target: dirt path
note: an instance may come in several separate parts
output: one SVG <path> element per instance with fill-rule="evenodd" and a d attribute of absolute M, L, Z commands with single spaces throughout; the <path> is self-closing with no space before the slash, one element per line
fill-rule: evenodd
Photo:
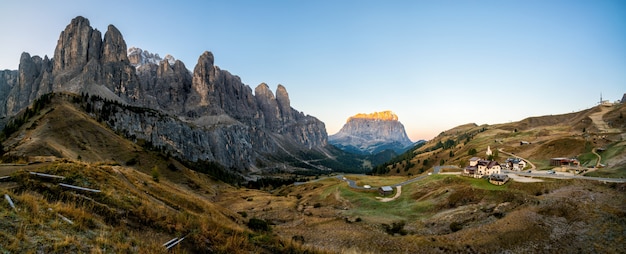
<path fill-rule="evenodd" d="M 589 116 L 594 124 L 598 129 L 600 133 L 621 133 L 620 129 L 612 128 L 610 128 L 608 124 L 603 120 L 603 116 L 611 110 L 611 107 L 601 106 L 600 107 L 600 111 L 589 115 Z M 623 133 L 621 137 L 624 137 Z"/>
<path fill-rule="evenodd" d="M 402 187 L 403 186 L 399 185 L 395 187 L 397 190 L 395 195 L 394 196 L 394 197 L 389 198 L 385 198 L 377 197 L 378 200 L 382 202 L 389 202 L 394 200 L 400 197 L 400 196 L 402 192 Z"/>
<path fill-rule="evenodd" d="M 601 159 L 602 159 L 601 155 L 597 153 L 596 149 L 592 149 L 592 153 L 596 155 L 598 159 L 597 160 L 595 167 L 596 169 L 599 168 L 599 167 L 601 163 Z"/>

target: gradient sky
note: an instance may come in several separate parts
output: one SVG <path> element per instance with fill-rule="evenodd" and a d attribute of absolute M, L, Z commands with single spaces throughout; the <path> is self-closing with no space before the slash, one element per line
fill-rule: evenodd
<path fill-rule="evenodd" d="M 293 108 L 323 120 L 330 135 L 336 133 L 350 115 L 387 110 L 395 111 L 412 140 L 430 139 L 443 131 L 465 123 L 494 124 L 520 120 L 532 116 L 568 113 L 592 107 L 599 101 L 600 94 L 612 101 L 620 99 L 626 91 L 626 1 L 593 0 L 455 1 L 366 1 L 242 1 L 38 1 L 22 0 L 0 2 L 0 69 L 17 69 L 21 52 L 52 57 L 60 33 L 74 17 L 80 15 L 89 19 L 92 27 L 104 32 L 111 23 L 122 32 L 128 47 L 135 46 L 163 56 L 169 54 L 183 61 L 191 71 L 204 50 L 214 52 L 216 65 L 238 76 L 253 89 L 262 81 L 274 90 L 279 83 L 287 87 Z"/>

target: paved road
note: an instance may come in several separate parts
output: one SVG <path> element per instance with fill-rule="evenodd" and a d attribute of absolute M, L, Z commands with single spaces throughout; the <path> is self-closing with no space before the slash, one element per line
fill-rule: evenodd
<path fill-rule="evenodd" d="M 611 178 L 593 177 L 577 175 L 564 175 L 556 173 L 557 174 L 537 173 L 532 173 L 515 171 L 503 170 L 502 172 L 506 174 L 510 173 L 519 175 L 523 176 L 542 177 L 546 178 L 565 179 L 578 179 L 591 180 L 607 182 L 616 182 L 621 183 L 626 182 L 626 179 L 622 178 Z"/>
<path fill-rule="evenodd" d="M 622 178 L 609 178 L 593 177 L 577 175 L 563 175 L 559 174 L 535 173 L 521 172 L 517 171 L 501 170 L 505 175 L 510 173 L 525 176 L 539 177 L 559 179 L 579 179 L 600 181 L 607 182 L 619 182 L 621 183 L 626 182 L 626 179 Z M 341 181 L 345 181 L 352 188 L 362 190 L 371 189 L 375 189 L 378 187 L 371 186 L 371 188 L 366 188 L 362 186 L 358 186 L 355 181 L 347 178 L 343 175 L 338 175 L 334 177 Z M 424 179 L 429 175 L 425 174 L 411 179 L 403 182 L 392 185 L 389 187 L 395 187 L 402 186 Z M 441 169 L 459 169 L 455 166 L 435 166 L 433 169 L 433 174 L 439 174 Z M 295 182 L 294 185 L 300 185 L 308 183 L 316 182 L 331 177 L 322 178 L 306 182 Z"/>
<path fill-rule="evenodd" d="M 390 187 L 394 187 L 403 186 L 423 179 L 427 177 L 428 175 L 429 174 L 425 174 L 400 183 L 390 185 Z M 349 187 L 356 189 L 367 189 L 365 188 L 357 185 L 355 181 L 348 179 L 342 175 L 339 175 L 335 177 L 340 180 L 344 181 L 348 183 Z M 439 173 L 441 169 L 452 168 L 452 169 L 456 169 L 459 167 L 453 166 L 435 166 L 433 170 L 433 174 L 437 174 Z M 376 189 L 376 187 L 372 186 L 371 189 Z"/>

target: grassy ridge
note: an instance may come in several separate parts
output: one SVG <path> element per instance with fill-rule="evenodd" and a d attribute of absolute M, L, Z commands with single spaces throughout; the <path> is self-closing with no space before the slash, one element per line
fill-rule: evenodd
<path fill-rule="evenodd" d="M 243 253 L 251 252 L 272 253 L 312 251 L 289 241 L 284 241 L 268 233 L 251 231 L 245 227 L 246 219 L 235 213 L 214 204 L 209 198 L 186 186 L 174 183 L 162 178 L 157 183 L 152 176 L 132 169 L 119 166 L 92 164 L 66 161 L 43 166 L 35 171 L 66 177 L 65 179 L 52 181 L 38 178 L 22 170 L 12 175 L 17 187 L 10 189 L 0 189 L 0 194 L 9 194 L 18 210 L 7 209 L 8 205 L 2 204 L 0 226 L 0 251 L 18 253 L 28 250 L 39 250 L 47 253 L 106 252 L 159 253 L 165 251 L 161 244 L 175 237 L 187 237 L 174 249 L 174 253 L 192 252 Z M 59 182 L 100 190 L 100 193 L 81 192 L 60 187 Z M 209 180 L 203 182 L 227 188 L 232 188 Z M 195 189 L 201 190 L 211 186 L 202 185 Z M 201 178 L 207 178 L 200 175 L 195 176 Z"/>

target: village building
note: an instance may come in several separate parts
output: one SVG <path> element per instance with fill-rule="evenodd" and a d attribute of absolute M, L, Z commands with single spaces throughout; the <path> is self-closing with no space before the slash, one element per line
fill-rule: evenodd
<path fill-rule="evenodd" d="M 469 177 L 478 178 L 485 178 L 489 179 L 490 183 L 498 185 L 502 185 L 508 181 L 508 175 L 502 173 L 502 167 L 497 161 L 487 160 L 482 159 L 477 157 L 473 157 L 469 159 L 469 166 L 465 167 L 462 172 L 461 175 Z M 486 155 L 490 156 L 494 154 L 488 145 Z M 519 167 L 519 162 L 517 163 L 518 167 Z M 525 166 L 525 161 L 523 165 Z"/>
<path fill-rule="evenodd" d="M 389 186 L 383 186 L 378 189 L 380 195 L 383 196 L 389 195 L 393 193 L 393 188 Z"/>
<path fill-rule="evenodd" d="M 505 163 L 504 165 L 507 169 L 512 170 L 519 171 L 523 170 L 526 166 L 527 165 L 525 161 L 521 159 L 517 158 L 508 158 Z"/>
<path fill-rule="evenodd" d="M 502 185 L 506 183 L 509 179 L 508 175 L 504 174 L 494 174 L 489 176 L 489 182 L 495 185 Z"/>
<path fill-rule="evenodd" d="M 559 167 L 562 166 L 576 166 L 576 167 L 580 166 L 580 162 L 576 159 L 570 158 L 564 158 L 560 157 L 562 158 L 551 158 L 550 161 L 550 165 Z"/>
<path fill-rule="evenodd" d="M 476 166 L 478 162 L 478 161 L 482 160 L 478 157 L 473 157 L 470 159 L 469 166 Z"/>
<path fill-rule="evenodd" d="M 494 174 L 501 174 L 501 168 L 500 164 L 496 161 L 484 160 L 473 157 L 475 158 L 470 159 L 470 165 L 464 168 L 462 175 L 476 178 L 480 178 Z"/>

